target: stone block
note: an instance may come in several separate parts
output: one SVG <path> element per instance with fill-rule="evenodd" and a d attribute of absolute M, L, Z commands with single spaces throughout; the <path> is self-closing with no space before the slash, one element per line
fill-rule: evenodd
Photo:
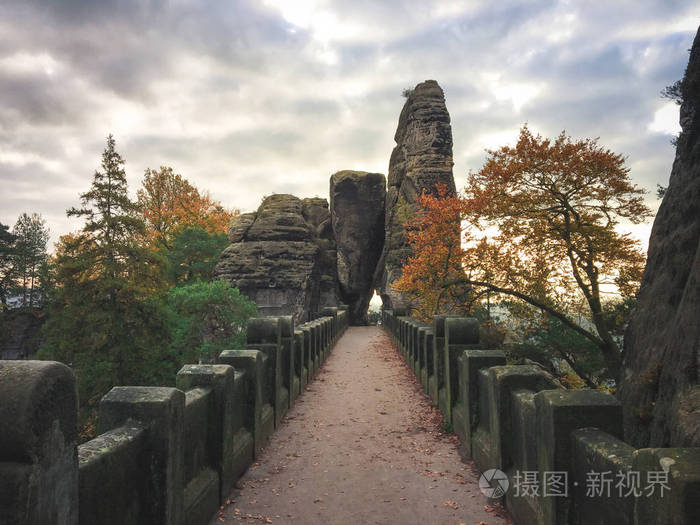
<path fill-rule="evenodd" d="M 479 417 L 476 430 L 471 441 L 473 459 L 482 472 L 494 468 L 505 471 L 513 462 L 514 445 L 512 439 L 511 393 L 516 390 L 529 390 L 535 392 L 557 388 L 558 384 L 551 374 L 534 365 L 507 365 L 483 368 L 478 371 L 479 380 L 478 407 Z"/>
<path fill-rule="evenodd" d="M 256 317 L 248 320 L 246 336 L 247 336 L 247 344 L 267 344 L 280 345 L 282 334 L 282 321 L 280 317 Z"/>
<path fill-rule="evenodd" d="M 621 439 L 622 433 L 622 413 L 620 403 L 610 394 L 596 390 L 549 390 L 540 392 L 535 395 L 535 401 L 537 420 L 537 433 L 535 437 L 537 444 L 538 470 L 543 476 L 548 472 L 559 472 L 566 473 L 566 480 L 559 476 L 558 480 L 542 479 L 542 495 L 540 502 L 543 525 L 555 525 L 570 522 L 572 483 L 569 472 L 571 463 L 572 447 L 571 433 L 579 428 L 594 427 Z M 557 496 L 551 494 L 558 492 L 566 494 Z M 553 481 L 565 481 L 560 485 Z"/>
<path fill-rule="evenodd" d="M 237 370 L 244 371 L 247 377 L 245 382 L 237 380 L 236 392 L 240 392 L 239 388 L 245 387 L 245 425 L 252 430 L 254 453 L 257 457 L 274 430 L 274 410 L 270 403 L 270 399 L 265 397 L 263 393 L 265 355 L 257 350 L 226 350 L 219 355 L 219 362 L 232 366 Z M 234 403 L 234 409 L 241 407 L 242 403 Z M 234 427 L 239 428 L 234 415 Z"/>
<path fill-rule="evenodd" d="M 573 501 L 572 516 L 574 525 L 604 525 L 610 523 L 618 525 L 632 525 L 634 514 L 634 483 L 627 483 L 633 470 L 634 447 L 607 433 L 593 428 L 574 430 L 572 437 L 571 474 L 573 483 Z"/>
<path fill-rule="evenodd" d="M 184 524 L 189 525 L 196 525 L 202 522 L 202 517 L 210 516 L 215 513 L 219 505 L 220 491 L 220 484 L 217 461 L 217 457 L 212 457 L 212 453 L 216 436 L 212 434 L 213 427 L 209 421 L 215 417 L 213 409 L 214 402 L 212 387 L 196 387 L 185 391 L 184 428 L 184 448 L 187 452 L 184 456 L 184 494 L 183 499 Z"/>
<path fill-rule="evenodd" d="M 177 373 L 176 384 L 177 388 L 186 392 L 192 389 L 200 387 L 207 387 L 212 389 L 210 413 L 212 417 L 208 417 L 209 437 L 208 448 L 212 466 L 218 473 L 220 481 L 219 503 L 225 501 L 236 482 L 240 473 L 236 467 L 239 459 L 236 455 L 236 446 L 234 439 L 237 430 L 234 425 L 234 403 L 245 402 L 245 399 L 235 399 L 234 394 L 235 371 L 232 366 L 225 364 L 217 365 L 186 365 Z M 250 459 L 252 462 L 252 450 Z"/>
<path fill-rule="evenodd" d="M 425 350 L 426 370 L 427 379 L 426 377 L 427 391 L 426 391 L 432 402 L 436 407 L 438 403 L 438 389 L 436 367 L 435 345 L 434 340 L 434 333 L 432 329 L 428 329 L 426 332 Z"/>
<path fill-rule="evenodd" d="M 333 318 L 325 316 L 321 318 L 323 323 L 324 329 L 324 360 L 329 354 L 333 344 L 332 339 Z"/>
<path fill-rule="evenodd" d="M 163 387 L 120 387 L 113 387 L 101 400 L 99 417 L 98 432 L 102 433 L 126 424 L 131 420 L 138 422 L 147 429 L 150 463 L 150 469 L 148 479 L 150 500 L 146 506 L 152 511 L 153 523 L 164 523 L 180 525 L 184 519 L 183 497 L 184 485 L 184 417 L 185 394 L 178 389 Z"/>
<path fill-rule="evenodd" d="M 308 379 L 307 374 L 305 356 L 306 351 L 304 333 L 301 329 L 294 330 L 294 373 L 293 382 L 294 386 L 293 391 L 293 397 L 295 398 L 299 396 Z"/>
<path fill-rule="evenodd" d="M 447 378 L 449 371 L 447 367 L 447 359 L 445 345 L 445 322 L 447 318 L 452 318 L 458 316 L 446 315 L 435 315 L 433 319 L 434 347 L 434 360 L 436 373 L 437 393 L 437 405 L 443 414 L 447 423 L 449 423 L 450 409 L 448 404 L 449 400 L 447 390 L 448 385 Z"/>
<path fill-rule="evenodd" d="M 289 393 L 282 379 L 282 345 L 263 344 L 253 345 L 248 344 L 245 349 L 257 350 L 263 353 L 267 358 L 263 360 L 264 382 L 263 392 L 274 411 L 274 415 L 275 429 L 279 426 L 284 415 L 287 411 L 289 406 Z"/>
<path fill-rule="evenodd" d="M 61 363 L 45 361 L 0 361 L 0 463 L 0 523 L 20 523 L 24 525 L 77 525 L 78 519 L 77 398 L 75 380 L 72 370 Z"/>
<path fill-rule="evenodd" d="M 236 480 L 241 477 L 252 463 L 255 457 L 254 438 L 254 418 L 255 412 L 250 399 L 250 376 L 244 369 L 235 371 L 232 413 L 234 435 L 230 445 L 231 463 L 231 479 Z M 270 409 L 270 421 L 273 413 Z"/>
<path fill-rule="evenodd" d="M 107 525 L 135 525 L 161 523 L 150 507 L 152 486 L 150 482 L 150 452 L 145 427 L 134 421 L 129 421 L 126 425 L 110 430 L 83 444 L 78 447 L 79 461 L 79 523 Z"/>
<path fill-rule="evenodd" d="M 406 336 L 407 322 L 409 318 L 402 316 L 397 318 L 398 330 L 398 345 L 399 349 L 404 357 L 405 359 L 406 343 Z"/>
<path fill-rule="evenodd" d="M 424 324 L 419 327 L 418 332 L 417 373 L 418 380 L 426 393 L 427 393 L 427 376 L 426 353 L 426 332 L 431 329 L 426 325 Z"/>
<path fill-rule="evenodd" d="M 320 326 L 318 322 L 313 321 L 308 324 L 311 332 L 311 351 L 312 367 L 310 370 L 310 375 L 309 382 L 317 373 L 321 364 L 321 353 L 320 346 L 321 342 L 320 331 Z"/>
<path fill-rule="evenodd" d="M 313 335 L 314 335 L 310 323 L 305 323 L 301 328 L 304 338 L 304 359 L 305 375 L 304 386 L 310 382 L 315 372 L 315 343 Z"/>
<path fill-rule="evenodd" d="M 280 316 L 281 326 L 281 340 L 282 348 L 281 355 L 282 361 L 281 365 L 282 371 L 282 381 L 288 392 L 288 407 L 291 408 L 298 394 L 298 380 L 295 390 L 295 365 L 294 360 L 295 356 L 294 321 L 292 316 Z"/>
<path fill-rule="evenodd" d="M 537 472 L 537 447 L 535 437 L 537 429 L 536 411 L 534 399 L 536 392 L 524 389 L 516 389 L 511 392 L 511 429 L 512 433 L 510 438 L 512 463 L 505 471 L 513 487 L 505 494 L 506 505 L 512 516 L 517 517 L 518 523 L 525 525 L 535 525 L 539 523 L 540 509 L 540 499 L 538 494 L 526 488 L 518 489 L 515 485 L 520 482 L 525 484 L 525 473 Z M 537 475 L 537 486 L 536 490 L 539 490 L 539 475 Z"/>
<path fill-rule="evenodd" d="M 644 493 L 635 500 L 634 525 L 659 525 L 663 524 L 680 525 L 697 524 L 700 516 L 700 448 L 647 448 L 634 451 L 632 470 L 640 473 Z"/>
<path fill-rule="evenodd" d="M 321 314 L 324 318 L 325 316 L 328 320 L 329 326 L 329 350 L 335 343 L 337 334 L 338 326 L 338 307 L 326 307 L 322 309 Z"/>
<path fill-rule="evenodd" d="M 459 370 L 458 360 L 464 350 L 478 347 L 479 339 L 479 323 L 475 318 L 447 317 L 444 321 L 444 325 L 445 393 L 445 409 L 444 414 L 447 421 L 454 424 L 452 416 L 452 409 L 459 399 L 459 380 L 458 376 Z"/>
<path fill-rule="evenodd" d="M 185 511 L 185 525 L 200 525 L 207 522 L 216 512 L 219 507 L 218 501 L 219 481 L 218 475 L 212 468 L 204 468 L 198 472 L 196 476 L 185 486 L 183 499 Z"/>
<path fill-rule="evenodd" d="M 505 354 L 500 350 L 463 350 L 458 360 L 458 401 L 453 408 L 453 428 L 461 441 L 463 450 L 468 457 L 472 457 L 472 449 L 471 445 L 472 433 L 476 428 L 478 423 L 478 374 L 479 370 L 493 366 L 505 365 L 506 361 Z"/>
<path fill-rule="evenodd" d="M 418 339 L 417 334 L 419 327 L 419 323 L 416 319 L 411 319 L 409 326 L 409 345 L 407 355 L 407 363 L 415 375 L 416 373 L 416 365 L 418 349 Z"/>
<path fill-rule="evenodd" d="M 283 368 L 282 321 L 282 317 L 261 317 L 249 319 L 247 329 L 247 341 L 246 348 L 258 350 L 264 353 L 268 358 L 264 365 L 265 369 L 266 385 L 264 391 L 271 395 L 271 405 L 274 410 L 275 427 L 279 426 L 283 416 L 289 408 L 289 391 L 283 378 Z"/>

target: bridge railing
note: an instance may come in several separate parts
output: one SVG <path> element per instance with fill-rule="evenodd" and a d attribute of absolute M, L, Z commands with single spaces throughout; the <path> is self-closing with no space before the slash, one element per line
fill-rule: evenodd
<path fill-rule="evenodd" d="M 443 315 L 435 317 L 431 326 L 405 315 L 402 311 L 383 310 L 383 325 L 434 404 L 440 408 L 446 422 L 459 437 L 461 450 L 484 474 L 495 469 L 502 472 L 508 484 L 503 499 L 516 523 L 546 525 L 608 523 L 623 525 L 695 523 L 700 515 L 700 448 L 658 448 L 636 449 L 622 440 L 622 409 L 615 397 L 600 390 L 566 390 L 550 373 L 535 365 L 508 365 L 502 350 L 485 349 L 479 343 L 478 322 L 474 319 Z M 492 487 L 506 487 L 496 472 L 496 478 L 490 478 Z"/>
<path fill-rule="evenodd" d="M 185 365 L 177 374 L 175 387 L 115 387 L 101 399 L 99 410 L 97 438 L 77 446 L 77 398 L 75 380 L 72 370 L 61 363 L 40 361 L 0 361 L 0 524 L 27 525 L 107 525 L 154 524 L 183 525 L 209 523 L 231 492 L 239 478 L 253 462 L 304 387 L 315 375 L 336 341 L 348 326 L 347 311 L 341 309 L 325 310 L 319 318 L 295 328 L 291 317 L 252 318 L 249 323 L 246 349 L 222 351 L 217 365 Z"/>

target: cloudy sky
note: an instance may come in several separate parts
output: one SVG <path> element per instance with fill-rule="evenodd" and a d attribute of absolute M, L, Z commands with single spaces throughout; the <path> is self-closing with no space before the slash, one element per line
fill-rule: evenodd
<path fill-rule="evenodd" d="M 80 227 L 80 221 L 66 218 L 65 212 L 89 186 L 108 133 L 113 133 L 125 162 L 131 190 L 135 193 L 145 168 L 168 165 L 227 206 L 247 211 L 256 208 L 263 196 L 274 192 L 327 197 L 329 175 L 344 168 L 386 172 L 399 113 L 403 104 L 402 90 L 426 79 L 436 79 L 444 89 L 453 127 L 455 172 L 458 187 L 463 185 L 469 170 L 478 170 L 488 149 L 512 142 L 524 122 L 545 136 L 565 130 L 574 137 L 600 137 L 601 144 L 626 155 L 634 182 L 650 190 L 667 183 L 674 152 L 669 140 L 678 130 L 678 106 L 659 97 L 659 91 L 682 76 L 700 19 L 691 0 L 538 1 L 324 0 L 45 0 L 0 0 L 0 222 L 12 225 L 21 212 L 39 212 L 48 220 L 54 238 Z M 641 238 L 648 237 L 649 225 L 636 231 Z M 657 204 L 652 190 L 649 203 Z"/>

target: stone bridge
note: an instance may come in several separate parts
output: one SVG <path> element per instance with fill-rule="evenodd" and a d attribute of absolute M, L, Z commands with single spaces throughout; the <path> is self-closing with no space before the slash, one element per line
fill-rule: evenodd
<path fill-rule="evenodd" d="M 386 185 L 384 175 L 344 171 L 331 176 L 330 200 L 279 195 L 267 197 L 256 212 L 240 215 L 229 227 L 230 246 L 223 253 L 216 273 L 255 301 L 264 316 L 249 320 L 246 349 L 224 351 L 215 365 L 187 365 L 178 372 L 174 387 L 115 387 L 101 400 L 96 439 L 77 445 L 77 392 L 72 369 L 54 361 L 0 361 L 0 525 L 195 525 L 226 522 L 287 523 L 422 523 L 611 524 L 695 524 L 700 520 L 700 448 L 640 448 L 639 441 L 662 443 L 668 433 L 681 445 L 697 443 L 697 412 L 689 401 L 697 398 L 698 231 L 697 195 L 700 124 L 700 42 L 695 42 L 687 74 L 688 93 L 681 111 L 683 127 L 671 181 L 651 237 L 649 262 L 640 294 L 641 309 L 628 330 L 620 397 L 628 408 L 648 404 L 654 419 L 625 421 L 638 445 L 623 441 L 623 411 L 617 399 L 603 390 L 567 390 L 537 365 L 508 365 L 503 352 L 482 347 L 475 319 L 437 315 L 429 325 L 406 315 L 406 300 L 391 288 L 408 253 L 401 216 L 422 191 L 432 191 L 439 181 L 453 189 L 451 124 L 441 88 L 433 80 L 419 84 L 409 95 L 400 117 Z M 357 326 L 366 322 L 367 303 L 375 289 L 383 297 L 383 329 Z M 660 382 L 643 384 L 646 368 L 664 364 Z"/>
<path fill-rule="evenodd" d="M 73 372 L 58 362 L 0 360 L 0 523 L 20 525 L 122 525 L 141 524 L 196 525 L 221 522 L 338 523 L 374 522 L 433 523 L 507 523 L 508 516 L 483 513 L 494 502 L 478 491 L 474 478 L 441 495 L 439 480 L 422 478 L 399 468 L 402 455 L 427 464 L 434 460 L 426 450 L 400 450 L 387 465 L 354 466 L 353 426 L 381 426 L 386 413 L 364 405 L 351 417 L 352 401 L 367 392 L 391 388 L 386 382 L 365 371 L 368 381 L 355 371 L 341 379 L 344 367 L 367 367 L 355 332 L 375 328 L 348 328 L 348 312 L 334 307 L 317 319 L 295 327 L 292 316 L 251 318 L 246 349 L 223 351 L 216 365 L 187 365 L 178 372 L 175 387 L 115 387 L 101 400 L 97 438 L 77 446 L 77 400 Z M 459 450 L 484 473 L 502 472 L 511 485 L 507 489 L 498 476 L 480 480 L 483 491 L 506 489 L 503 500 L 515 524 L 601 523 L 630 524 L 655 523 L 694 523 L 700 512 L 700 448 L 636 449 L 622 440 L 622 408 L 614 397 L 599 390 L 566 390 L 548 373 L 534 365 L 507 365 L 502 351 L 481 349 L 476 319 L 436 315 L 431 326 L 390 310 L 383 311 L 384 328 L 421 388 L 459 437 Z M 288 496 L 305 494 L 294 482 L 260 494 L 238 484 L 276 454 L 288 459 L 308 455 L 296 484 L 312 483 L 330 502 L 311 512 L 312 502 L 292 513 Z M 343 383 L 343 393 L 331 410 L 340 420 L 336 428 L 307 429 L 296 405 L 315 377 L 324 383 Z M 310 454 L 317 441 L 333 442 L 330 455 L 349 458 L 331 462 L 321 474 L 309 461 L 322 453 Z M 374 492 L 383 490 L 383 513 L 372 509 L 371 518 L 360 511 Z M 443 472 L 472 470 L 455 455 L 444 458 Z M 335 346 L 345 358 L 323 376 L 321 368 Z M 241 510 L 258 499 L 266 502 L 270 517 Z M 402 443 L 401 427 L 379 433 L 387 451 L 386 436 L 398 433 L 390 443 Z M 342 483 L 350 483 L 338 501 L 326 495 Z M 591 473 L 608 475 L 609 484 L 592 485 Z M 618 481 L 640 479 L 641 483 L 618 492 Z M 288 448 L 289 439 L 302 432 L 310 433 Z M 304 408 L 307 414 L 322 409 L 317 401 Z M 264 475 L 282 477 L 277 466 Z M 420 396 L 416 390 L 391 397 Z M 523 490 L 523 476 L 528 476 L 530 491 Z M 401 487 L 389 486 L 396 477 Z M 399 497 L 404 489 L 413 497 Z M 317 477 L 327 480 L 318 488 Z"/>

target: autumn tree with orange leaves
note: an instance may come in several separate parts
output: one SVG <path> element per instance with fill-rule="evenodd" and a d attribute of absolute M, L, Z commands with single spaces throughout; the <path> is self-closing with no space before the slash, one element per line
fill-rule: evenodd
<path fill-rule="evenodd" d="M 227 210 L 217 201 L 212 200 L 208 193 L 201 192 L 169 167 L 161 167 L 158 171 L 151 169 L 145 170 L 142 186 L 137 192 L 139 208 L 146 222 L 148 239 L 157 249 L 172 250 L 174 238 L 186 228 L 201 228 L 210 234 L 225 233 L 231 218 L 239 212 Z"/>
<path fill-rule="evenodd" d="M 471 174 L 462 195 L 449 196 L 442 188 L 437 196 L 425 194 L 420 199 L 420 208 L 410 225 L 409 241 L 415 251 L 404 267 L 402 278 L 395 284 L 395 288 L 414 297 L 437 313 L 461 297 L 461 308 L 472 309 L 485 294 L 514 299 L 536 309 L 589 340 L 600 349 L 609 375 L 617 377 L 621 361 L 620 349 L 606 321 L 605 292 L 628 297 L 636 294 L 646 258 L 638 241 L 615 230 L 622 220 L 638 225 L 652 215 L 643 199 L 645 191 L 631 183 L 624 157 L 600 146 L 595 139 L 572 140 L 563 131 L 554 141 L 534 134 L 524 125 L 515 147 L 505 146 L 489 153 L 486 162 L 478 172 Z M 574 314 L 581 303 L 585 304 L 588 322 L 578 323 Z"/>

